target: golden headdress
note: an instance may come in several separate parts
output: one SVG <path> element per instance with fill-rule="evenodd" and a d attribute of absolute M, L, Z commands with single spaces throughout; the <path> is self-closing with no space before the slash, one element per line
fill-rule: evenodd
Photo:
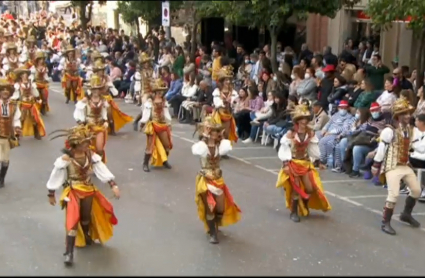
<path fill-rule="evenodd" d="M 213 131 L 222 132 L 224 129 L 223 125 L 215 122 L 213 117 L 209 116 L 207 116 L 202 123 L 197 123 L 196 126 L 193 136 L 198 132 L 198 135 L 209 135 L 209 132 Z"/>
<path fill-rule="evenodd" d="M 392 108 L 393 115 L 403 114 L 404 113 L 408 113 L 410 114 L 414 112 L 415 108 L 416 107 L 413 107 L 405 97 L 402 96 L 399 98 L 393 103 Z"/>
<path fill-rule="evenodd" d="M 234 74 L 233 67 L 230 65 L 226 66 L 223 66 L 220 70 L 218 74 L 219 78 L 220 79 L 229 78 L 233 78 L 234 76 Z"/>
<path fill-rule="evenodd" d="M 96 60 L 93 66 L 93 71 L 100 71 L 105 70 L 106 66 L 101 60 L 97 60 L 97 62 Z"/>
<path fill-rule="evenodd" d="M 36 40 L 34 36 L 29 36 L 26 40 L 26 42 L 34 42 L 35 44 Z"/>
<path fill-rule="evenodd" d="M 11 95 L 14 91 L 14 85 L 11 83 L 10 83 L 8 79 L 4 78 L 0 78 L 0 90 L 6 89 L 5 88 L 9 90 L 9 91 Z"/>
<path fill-rule="evenodd" d="M 70 45 L 68 45 L 65 51 L 66 55 L 67 54 L 71 52 L 75 52 L 75 48 L 74 48 Z"/>
<path fill-rule="evenodd" d="M 69 129 L 62 129 L 56 130 L 50 133 L 49 136 L 54 135 L 52 134 L 58 133 L 58 134 L 54 136 L 49 140 L 53 140 L 60 137 L 67 137 L 65 145 L 66 145 L 66 148 L 70 148 L 70 147 L 79 145 L 85 142 L 89 141 L 93 138 L 93 134 L 90 130 L 90 128 L 86 125 L 79 125 L 73 127 Z"/>
<path fill-rule="evenodd" d="M 168 87 L 166 83 L 160 78 L 159 78 L 154 81 L 154 82 L 152 90 L 154 92 L 164 92 L 168 90 Z"/>
<path fill-rule="evenodd" d="M 12 42 L 8 42 L 6 45 L 6 51 L 11 51 L 9 50 L 15 49 L 16 51 L 17 47 L 16 44 Z"/>
<path fill-rule="evenodd" d="M 142 63 L 151 62 L 152 60 L 152 58 L 148 56 L 148 54 L 144 52 L 142 52 L 139 56 L 139 63 L 144 64 Z"/>
<path fill-rule="evenodd" d="M 45 51 L 37 51 L 35 56 L 35 60 L 42 59 L 44 60 L 46 57 L 45 53 L 43 52 Z"/>
<path fill-rule="evenodd" d="M 22 74 L 27 73 L 28 75 L 32 72 L 25 66 L 22 66 L 13 71 L 14 75 L 15 73 L 16 78 L 19 78 Z"/>
<path fill-rule="evenodd" d="M 90 81 L 90 83 L 88 87 L 91 89 L 96 89 L 103 88 L 105 85 L 102 81 L 100 77 L 96 75 L 92 75 Z"/>
<path fill-rule="evenodd" d="M 309 118 L 311 117 L 311 113 L 307 105 L 303 104 L 298 104 L 300 105 L 295 106 L 294 110 L 291 113 L 292 117 L 292 121 L 295 122 L 300 119 L 305 118 Z"/>
<path fill-rule="evenodd" d="M 91 55 L 91 59 L 96 62 L 96 60 L 100 59 L 102 62 L 104 58 L 99 51 L 95 50 L 94 50 Z"/>

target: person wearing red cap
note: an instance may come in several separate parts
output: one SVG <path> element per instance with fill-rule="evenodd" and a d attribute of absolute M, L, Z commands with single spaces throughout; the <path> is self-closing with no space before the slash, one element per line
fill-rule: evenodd
<path fill-rule="evenodd" d="M 337 143 L 337 139 L 344 130 L 346 120 L 347 121 L 351 121 L 353 117 L 348 111 L 349 107 L 348 102 L 344 100 L 341 100 L 338 106 L 338 113 L 334 114 L 329 121 L 322 130 L 321 132 L 319 144 L 320 154 L 320 160 L 322 164 L 327 164 L 327 160 L 329 156 L 333 155 L 335 146 Z"/>
<path fill-rule="evenodd" d="M 410 190 L 410 195 L 406 198 L 404 210 L 400 215 L 400 221 L 407 223 L 416 228 L 420 227 L 420 223 L 412 217 L 412 212 L 417 200 L 421 194 L 421 188 L 417 178 L 413 170 L 409 164 L 409 154 L 416 149 L 414 131 L 413 127 L 409 125 L 412 114 L 415 108 L 411 105 L 407 99 L 400 97 L 392 106 L 393 122 L 391 126 L 387 126 L 380 134 L 380 140 L 376 154 L 374 158 L 374 163 L 372 169 L 372 174 L 376 176 L 378 175 L 383 183 L 387 182 L 388 194 L 383 212 L 383 218 L 381 226 L 381 230 L 386 233 L 394 236 L 396 232 L 391 226 L 391 219 L 398 199 L 400 188 L 400 181 L 403 180 Z"/>

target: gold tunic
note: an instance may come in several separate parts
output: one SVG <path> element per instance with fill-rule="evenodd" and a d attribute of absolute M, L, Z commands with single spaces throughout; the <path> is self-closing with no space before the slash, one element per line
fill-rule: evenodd
<path fill-rule="evenodd" d="M 92 167 L 92 162 L 89 156 L 79 158 L 75 159 L 76 158 L 71 158 L 71 162 L 67 167 L 67 183 L 71 185 L 74 183 L 79 183 L 90 184 L 90 175 Z"/>
<path fill-rule="evenodd" d="M 161 98 L 154 98 L 153 103 L 152 113 L 151 117 L 152 121 L 163 124 L 166 123 L 165 117 L 164 115 L 165 103 L 163 99 Z"/>
<path fill-rule="evenodd" d="M 392 142 L 383 142 L 388 144 L 387 152 L 384 160 L 384 164 L 382 168 L 384 173 L 394 169 L 397 165 L 402 165 L 404 166 L 408 164 L 409 158 L 409 150 L 411 147 L 411 139 L 413 135 L 413 128 L 409 126 L 404 130 L 407 132 L 407 137 L 405 137 L 403 130 L 399 127 L 395 129 L 393 127 L 394 137 Z"/>
<path fill-rule="evenodd" d="M 101 125 L 105 122 L 102 116 L 102 110 L 105 104 L 101 101 L 97 102 L 99 103 L 92 102 L 94 101 L 89 100 L 86 106 L 86 112 L 85 110 L 86 116 L 86 120 L 88 124 Z"/>
<path fill-rule="evenodd" d="M 65 69 L 66 73 L 67 73 L 74 76 L 78 76 L 78 68 L 77 61 L 75 60 L 71 61 L 67 59 L 65 63 Z"/>
<path fill-rule="evenodd" d="M 305 140 L 300 142 L 298 140 L 294 139 L 290 140 L 292 141 L 291 148 L 292 157 L 293 159 L 302 160 L 306 160 L 308 161 L 310 159 L 308 153 L 308 147 L 312 136 L 304 135 L 308 138 L 305 138 Z"/>
<path fill-rule="evenodd" d="M 220 168 L 220 157 L 219 155 L 215 156 L 211 151 L 212 148 L 209 148 L 211 154 L 209 154 L 205 157 L 201 157 L 201 166 L 202 172 L 204 175 L 206 177 L 213 180 L 220 179 L 222 176 L 222 171 Z"/>

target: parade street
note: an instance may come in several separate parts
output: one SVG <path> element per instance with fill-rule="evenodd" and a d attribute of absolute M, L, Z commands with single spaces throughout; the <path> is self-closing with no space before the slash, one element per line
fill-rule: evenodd
<path fill-rule="evenodd" d="M 171 170 L 152 168 L 150 173 L 143 172 L 142 165 L 146 139 L 143 133 L 133 131 L 132 125 L 127 125 L 115 136 L 108 138 L 106 149 L 108 167 L 114 173 L 121 192 L 121 200 L 112 200 L 118 220 L 112 239 L 103 246 L 96 245 L 76 250 L 74 268 L 66 268 L 63 263 L 64 242 L 65 238 L 64 213 L 58 205 L 51 207 L 48 202 L 46 183 L 56 158 L 61 155 L 64 139 L 38 141 L 32 138 L 21 139 L 21 147 L 12 150 L 10 168 L 5 187 L 0 190 L 0 275 L 56 275 L 60 276 L 145 275 L 198 275 L 202 276 L 241 275 L 363 275 L 380 276 L 399 275 L 424 275 L 423 253 L 425 242 L 425 228 L 414 229 L 398 221 L 398 215 L 403 208 L 405 196 L 401 196 L 395 212 L 393 227 L 398 232 L 396 236 L 385 235 L 380 229 L 383 208 L 386 196 L 386 189 L 374 186 L 362 179 L 350 179 L 346 175 L 322 171 L 321 175 L 326 193 L 333 208 L 330 212 L 312 211 L 309 218 L 302 218 L 300 224 L 290 221 L 282 191 L 275 188 L 276 178 L 281 164 L 274 149 L 256 144 L 235 146 L 230 159 L 222 161 L 223 176 L 242 212 L 242 220 L 235 225 L 221 229 L 219 245 L 209 244 L 194 201 L 195 177 L 200 167 L 198 159 L 191 154 L 191 147 L 196 137 L 192 138 L 194 126 L 175 123 L 173 127 L 173 149 L 170 156 Z M 73 126 L 73 104 L 66 105 L 59 83 L 52 83 L 49 97 L 52 111 L 44 117 L 47 132 Z M 425 204 L 418 203 L 412 215 L 425 227 Z M 117 100 L 123 111 L 133 116 L 139 112 L 140 108 Z M 96 178 L 95 182 L 108 198 L 113 198 L 108 185 L 102 185 Z"/>

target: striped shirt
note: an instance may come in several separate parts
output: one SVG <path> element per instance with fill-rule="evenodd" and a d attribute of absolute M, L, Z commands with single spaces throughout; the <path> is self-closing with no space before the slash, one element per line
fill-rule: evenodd
<path fill-rule="evenodd" d="M 346 120 L 343 125 L 341 135 L 343 137 L 350 135 L 358 128 L 357 125 L 357 121 L 356 117 L 351 117 L 351 118 Z"/>
<path fill-rule="evenodd" d="M 337 135 L 341 134 L 344 129 L 344 125 L 345 121 L 352 120 L 352 118 L 354 118 L 351 114 L 347 113 L 347 114 L 343 116 L 339 113 L 335 113 L 330 119 L 323 129 L 323 131 L 330 133 L 330 134 Z"/>

